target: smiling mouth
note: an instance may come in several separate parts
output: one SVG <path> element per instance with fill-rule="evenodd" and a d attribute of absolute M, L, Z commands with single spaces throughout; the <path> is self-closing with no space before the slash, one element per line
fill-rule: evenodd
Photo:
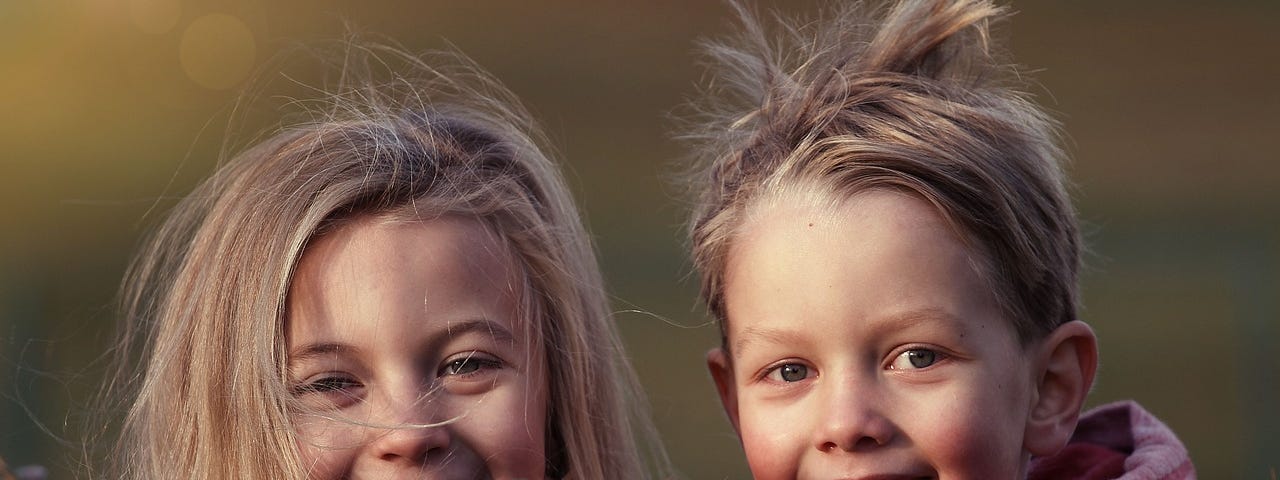
<path fill-rule="evenodd" d="M 422 471 L 412 478 L 423 480 L 495 480 L 492 474 L 486 469 L 481 469 L 469 474 L 460 474 L 456 472 L 452 474 L 447 473 Z M 341 478 L 343 480 L 363 480 L 359 477 L 349 474 Z"/>

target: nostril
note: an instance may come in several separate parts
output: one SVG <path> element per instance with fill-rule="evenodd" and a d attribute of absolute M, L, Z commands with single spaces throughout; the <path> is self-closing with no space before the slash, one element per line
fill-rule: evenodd
<path fill-rule="evenodd" d="M 862 449 L 867 449 L 882 446 L 886 443 L 879 438 L 869 436 L 865 436 L 858 440 L 855 448 Z"/>
<path fill-rule="evenodd" d="M 886 446 L 888 439 L 883 439 L 871 436 L 861 436 L 854 441 L 846 443 L 835 441 L 826 441 L 819 444 L 818 449 L 825 453 L 832 453 L 838 451 L 864 451 L 871 450 Z"/>

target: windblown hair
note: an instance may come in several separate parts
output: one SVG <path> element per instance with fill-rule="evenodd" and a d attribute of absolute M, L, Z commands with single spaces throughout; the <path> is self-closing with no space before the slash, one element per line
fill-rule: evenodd
<path fill-rule="evenodd" d="M 307 476 L 300 460 L 290 413 L 296 406 L 289 391 L 284 331 L 286 297 L 295 268 L 309 241 L 359 216 L 432 219 L 446 214 L 479 220 L 508 246 L 525 278 L 524 307 L 534 344 L 544 349 L 549 371 L 548 430 L 570 479 L 649 478 L 647 471 L 668 468 L 645 408 L 635 403 L 641 396 L 612 321 L 595 257 L 571 196 L 546 148 L 546 140 L 513 95 L 459 54 L 412 57 L 387 46 L 344 46 L 339 84 L 317 100 L 302 103 L 307 121 L 281 127 L 265 140 L 231 159 L 176 207 L 139 255 L 128 276 L 124 292 L 123 366 L 108 389 L 132 395 L 106 475 L 112 478 L 295 479 Z M 383 83 L 374 79 L 389 72 L 393 78 Z"/>
<path fill-rule="evenodd" d="M 1005 11 L 985 0 L 902 0 L 888 8 L 872 9 L 861 3 L 841 7 L 819 22 L 802 24 L 780 20 L 778 39 L 749 9 L 735 4 L 744 25 L 736 38 L 706 45 L 709 56 L 719 67 L 705 104 L 699 104 L 691 138 L 697 146 L 698 167 L 693 179 L 697 195 L 690 228 L 693 260 L 701 275 L 701 296 L 725 331 L 724 270 L 738 229 L 753 208 L 780 195 L 802 191 L 841 199 L 869 189 L 888 189 L 916 195 L 935 206 L 977 256 L 980 271 L 993 288 L 1022 342 L 1029 342 L 1076 317 L 1080 244 L 1075 215 L 1066 190 L 1056 124 L 1017 87 L 1017 71 L 1001 63 L 990 42 L 989 23 L 1005 16 Z"/>

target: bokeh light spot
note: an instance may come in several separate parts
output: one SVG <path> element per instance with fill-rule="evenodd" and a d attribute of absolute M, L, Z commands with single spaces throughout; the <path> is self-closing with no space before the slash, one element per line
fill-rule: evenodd
<path fill-rule="evenodd" d="M 230 88 L 246 78 L 255 63 L 256 44 L 252 33 L 245 23 L 235 17 L 224 14 L 210 14 L 195 20 L 183 33 L 179 52 L 181 64 L 188 77 L 198 84 L 207 88 L 220 90 Z"/>
<path fill-rule="evenodd" d="M 181 12 L 181 5 L 179 0 L 130 0 L 129 5 L 131 16 L 136 26 L 143 31 L 150 34 L 163 34 L 172 29 L 178 22 Z"/>

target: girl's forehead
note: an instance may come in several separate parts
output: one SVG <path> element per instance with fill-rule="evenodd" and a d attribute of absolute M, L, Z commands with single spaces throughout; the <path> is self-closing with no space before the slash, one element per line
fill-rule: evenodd
<path fill-rule="evenodd" d="M 333 280 L 341 280 L 351 273 L 363 270 L 397 271 L 423 264 L 431 270 L 460 275 L 477 275 L 492 279 L 492 283 L 509 287 L 514 285 L 516 276 L 521 274 L 518 262 L 506 240 L 481 219 L 457 215 L 450 215 L 416 218 L 388 214 L 384 215 L 363 215 L 346 221 L 309 243 L 300 260 L 298 271 L 316 270 Z"/>
<path fill-rule="evenodd" d="M 395 319 L 409 319 L 419 322 L 464 322 L 480 318 L 505 324 L 512 333 L 521 334 L 529 328 L 523 303 L 527 281 L 508 249 L 477 220 L 457 217 L 445 217 L 428 221 L 392 222 L 371 218 L 355 219 L 313 242 L 301 258 L 290 289 L 286 332 L 292 344 L 298 335 L 324 332 L 358 334 L 362 327 L 393 327 Z"/>

